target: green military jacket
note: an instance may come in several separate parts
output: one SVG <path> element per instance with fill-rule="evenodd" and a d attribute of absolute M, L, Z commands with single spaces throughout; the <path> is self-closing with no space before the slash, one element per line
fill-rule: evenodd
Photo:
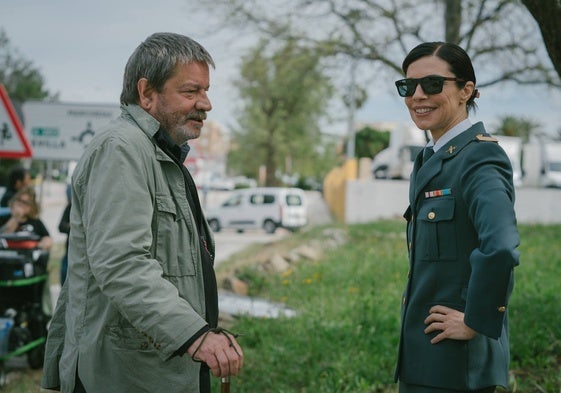
<path fill-rule="evenodd" d="M 121 116 L 109 124 L 106 131 L 96 136 L 88 146 L 73 175 L 68 279 L 63 289 L 49 329 L 42 385 L 45 389 L 58 387 L 65 393 L 73 392 L 76 371 L 88 392 L 166 392 L 199 393 L 198 377 L 200 365 L 187 356 L 174 356 L 174 352 L 205 325 L 205 305 L 199 236 L 185 193 L 185 181 L 181 170 L 155 143 L 153 137 L 159 128 L 159 123 L 137 105 L 123 106 Z M 214 255 L 214 239 L 207 239 L 210 251 Z"/>
<path fill-rule="evenodd" d="M 509 349 L 507 307 L 513 287 L 513 269 L 518 263 L 519 255 L 517 249 L 519 240 L 514 209 L 514 191 L 511 165 L 508 157 L 495 140 L 487 135 L 482 123 L 476 123 L 437 151 L 432 158 L 422 165 L 422 152 L 416 160 L 410 181 L 409 207 L 406 213 L 410 268 L 407 285 L 402 300 L 402 326 L 396 378 L 406 383 L 458 390 L 470 390 L 496 385 L 508 386 Z M 435 345 L 429 342 L 437 333 L 425 334 L 425 319 L 433 305 L 442 305 L 465 312 L 464 322 L 480 334 L 468 341 L 445 340 Z"/>

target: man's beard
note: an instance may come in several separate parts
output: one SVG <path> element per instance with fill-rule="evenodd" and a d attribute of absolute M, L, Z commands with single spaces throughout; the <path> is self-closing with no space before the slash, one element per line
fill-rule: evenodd
<path fill-rule="evenodd" d="M 187 124 L 189 120 L 196 120 L 200 121 L 206 119 L 206 113 L 203 111 L 192 111 L 185 115 L 177 112 L 171 113 L 157 113 L 158 119 L 162 128 L 165 130 L 176 144 L 182 145 L 191 139 L 195 139 L 200 136 L 201 130 L 198 126 L 193 126 L 189 127 Z"/>

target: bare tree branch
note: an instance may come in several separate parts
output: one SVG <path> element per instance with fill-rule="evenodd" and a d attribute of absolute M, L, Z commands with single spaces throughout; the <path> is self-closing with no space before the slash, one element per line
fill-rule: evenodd
<path fill-rule="evenodd" d="M 550 63 L 537 26 L 519 0 L 435 0 L 431 2 L 421 2 L 410 0 L 273 0 L 266 2 L 255 0 L 213 0 L 214 11 L 224 15 L 223 22 L 234 26 L 253 27 L 261 35 L 271 40 L 296 40 L 302 45 L 320 50 L 324 55 L 341 59 L 345 57 L 357 58 L 375 65 L 371 70 L 385 69 L 394 74 L 401 74 L 401 61 L 412 47 L 423 41 L 435 41 L 455 37 L 457 32 L 458 42 L 472 57 L 480 78 L 480 88 L 507 81 L 525 84 L 546 84 L 561 87 L 560 77 Z"/>

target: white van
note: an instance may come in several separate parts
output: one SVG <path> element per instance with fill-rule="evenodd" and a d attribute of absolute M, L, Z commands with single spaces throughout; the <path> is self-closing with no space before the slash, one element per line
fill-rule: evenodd
<path fill-rule="evenodd" d="M 546 144 L 544 141 L 541 145 L 541 162 L 540 181 L 540 185 L 544 187 L 548 187 L 561 188 L 561 142 L 549 141 Z"/>
<path fill-rule="evenodd" d="M 268 233 L 274 233 L 278 227 L 294 230 L 307 225 L 307 206 L 305 194 L 301 189 L 295 188 L 265 187 L 267 188 L 253 188 L 236 190 L 220 207 L 212 208 L 205 212 L 209 225 L 214 232 L 218 232 L 223 228 L 233 228 L 240 232 L 249 229 L 262 228 Z"/>
<path fill-rule="evenodd" d="M 409 179 L 412 171 L 414 162 L 417 155 L 420 151 L 424 149 L 424 145 L 419 144 L 417 145 L 411 145 L 407 144 L 402 146 L 398 149 L 388 148 L 381 151 L 375 155 L 371 165 L 372 175 L 377 179 Z"/>

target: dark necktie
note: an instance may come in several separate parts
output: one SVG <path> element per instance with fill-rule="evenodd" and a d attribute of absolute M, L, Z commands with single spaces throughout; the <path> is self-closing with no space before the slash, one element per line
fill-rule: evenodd
<path fill-rule="evenodd" d="M 423 157 L 423 164 L 425 164 L 430 158 L 434 153 L 433 147 L 431 146 L 424 148 Z"/>

